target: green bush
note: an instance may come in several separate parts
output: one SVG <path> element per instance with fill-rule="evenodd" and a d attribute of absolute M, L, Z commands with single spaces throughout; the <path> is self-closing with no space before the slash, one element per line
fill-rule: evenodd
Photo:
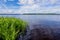
<path fill-rule="evenodd" d="M 0 17 L 0 38 L 3 38 L 3 40 L 15 40 L 15 39 L 19 33 L 23 33 L 26 28 L 27 24 L 27 23 L 20 19 L 11 17 Z"/>

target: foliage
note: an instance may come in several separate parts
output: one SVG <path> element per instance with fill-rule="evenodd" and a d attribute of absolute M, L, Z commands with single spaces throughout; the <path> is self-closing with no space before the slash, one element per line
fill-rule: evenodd
<path fill-rule="evenodd" d="M 4 39 L 2 40 L 15 40 L 16 36 L 17 38 L 18 33 L 20 33 L 24 32 L 24 31 L 26 28 L 27 23 L 20 19 L 12 17 L 0 17 L 0 37 Z"/>

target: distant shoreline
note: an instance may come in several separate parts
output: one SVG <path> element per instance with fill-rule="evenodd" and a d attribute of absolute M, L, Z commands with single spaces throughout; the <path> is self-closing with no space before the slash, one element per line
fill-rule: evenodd
<path fill-rule="evenodd" d="M 0 13 L 0 15 L 60 15 L 60 14 L 56 13 L 22 13 L 24 14 L 17 13 L 11 14 L 13 13 L 6 14 L 8 13 Z"/>

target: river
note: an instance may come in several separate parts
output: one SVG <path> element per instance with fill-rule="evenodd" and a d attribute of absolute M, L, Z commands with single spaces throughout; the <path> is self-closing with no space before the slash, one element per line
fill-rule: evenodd
<path fill-rule="evenodd" d="M 53 33 L 56 37 L 54 37 L 58 40 L 60 40 L 60 39 L 57 38 L 60 38 L 60 15 L 0 15 L 0 16 L 7 17 L 14 17 L 19 18 L 27 22 L 28 22 L 29 28 L 27 31 L 27 34 L 25 38 L 28 39 L 31 37 L 30 36 L 29 33 L 30 35 L 29 29 L 32 30 L 32 29 L 41 27 L 46 28 L 48 27 L 48 28 L 52 28 L 53 30 L 52 29 Z M 24 39 L 21 37 L 22 38 L 17 38 L 20 40 Z M 50 31 L 52 30 L 49 29 L 47 30 Z M 27 36 L 28 34 L 29 36 Z M 43 26 L 41 26 L 41 25 L 42 25 Z M 28 38 L 28 37 L 29 37 L 29 38 Z"/>
<path fill-rule="evenodd" d="M 32 25 L 37 25 L 41 24 L 50 25 L 52 28 L 52 26 L 59 27 L 60 25 L 60 15 L 0 15 L 0 16 L 9 17 L 14 17 L 19 18 L 29 23 L 29 25 L 31 29 L 35 27 L 32 27 Z"/>

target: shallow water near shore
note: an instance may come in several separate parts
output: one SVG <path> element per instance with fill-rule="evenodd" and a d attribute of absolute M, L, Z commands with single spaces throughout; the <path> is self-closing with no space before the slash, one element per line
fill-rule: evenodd
<path fill-rule="evenodd" d="M 27 31 L 30 29 L 30 30 L 34 30 L 33 29 L 42 27 L 45 28 L 52 28 L 52 29 L 54 33 L 54 35 L 55 35 L 59 36 L 60 32 L 60 15 L 0 15 L 0 16 L 7 17 L 14 17 L 19 18 L 27 22 L 29 27 L 29 29 Z M 26 36 L 25 34 L 26 37 L 24 38 L 31 36 L 28 34 L 31 32 L 26 32 L 28 33 L 26 34 L 30 36 Z M 21 38 L 17 38 L 20 40 L 23 40 L 22 36 Z"/>

